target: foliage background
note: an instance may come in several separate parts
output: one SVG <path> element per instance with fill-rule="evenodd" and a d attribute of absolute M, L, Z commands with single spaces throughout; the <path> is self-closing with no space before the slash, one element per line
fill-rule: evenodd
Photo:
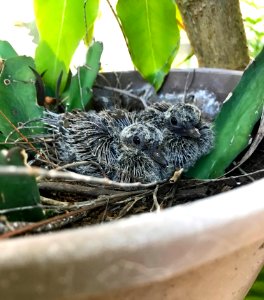
<path fill-rule="evenodd" d="M 8 1 L 0 0 L 2 14 L 0 20 L 0 39 L 9 41 L 20 55 L 24 54 L 34 57 L 35 47 L 36 46 L 33 42 L 33 37 L 28 34 L 32 32 L 32 23 L 34 16 L 32 0 L 12 0 Z M 124 39 L 117 23 L 108 5 L 106 0 L 101 0 L 100 15 L 95 26 L 95 34 L 96 40 L 104 42 L 104 49 L 101 61 L 103 71 L 131 70 L 133 67 Z M 250 54 L 254 58 L 264 44 L 264 5 L 262 0 L 241 0 L 241 9 L 244 20 Z M 192 50 L 185 32 L 181 29 L 181 42 L 180 49 L 172 66 L 181 68 L 188 67 L 197 67 L 197 61 L 194 55 L 188 60 L 185 59 L 191 55 Z M 73 73 L 75 68 L 84 63 L 86 50 L 82 43 L 75 54 L 72 64 Z M 117 0 L 111 0 L 112 5 L 115 6 Z M 47 20 L 49 23 L 53 20 Z"/>

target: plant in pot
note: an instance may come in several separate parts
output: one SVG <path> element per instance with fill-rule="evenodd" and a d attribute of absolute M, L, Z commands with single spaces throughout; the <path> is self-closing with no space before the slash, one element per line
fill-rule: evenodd
<path fill-rule="evenodd" d="M 133 299 L 175 299 L 184 297 L 190 299 L 242 299 L 263 264 L 263 240 L 262 227 L 264 206 L 258 197 L 250 200 L 240 198 L 242 194 L 248 196 L 262 184 L 260 182 L 253 185 L 188 205 L 169 208 L 157 214 L 143 214 L 129 219 L 93 227 L 5 241 L 0 244 L 1 253 L 0 264 L 5 275 L 0 281 L 1 290 L 5 299 L 12 299 L 18 296 L 22 299 Z M 102 43 L 93 42 L 87 53 L 85 66 L 78 68 L 76 75 L 68 75 L 70 60 L 80 40 L 84 37 L 88 43 L 91 39 L 92 29 L 98 10 L 98 1 L 58 1 L 54 3 L 35 0 L 34 5 L 40 39 L 34 59 L 18 55 L 8 42 L 1 42 L 1 124 L 1 138 L 2 142 L 1 163 L 1 214 L 6 218 L 2 224 L 20 227 L 2 234 L 2 238 L 34 231 L 61 228 L 85 218 L 87 224 L 104 220 L 106 216 L 117 219 L 130 212 L 136 213 L 151 209 L 153 202 L 158 211 L 161 205 L 186 201 L 186 194 L 191 188 L 206 185 L 204 181 L 195 182 L 186 178 L 173 183 L 127 184 L 71 173 L 24 166 L 25 155 L 23 150 L 9 147 L 19 145 L 36 154 L 39 163 L 47 158 L 38 143 L 30 139 L 32 135 L 42 137 L 44 128 L 39 123 L 34 127 L 28 122 L 41 118 L 45 107 L 55 111 L 81 109 L 91 105 L 92 88 L 99 69 L 99 61 L 102 50 Z M 152 0 L 147 3 L 118 0 L 117 13 L 134 63 L 140 74 L 162 93 L 177 91 L 183 92 L 189 72 L 172 72 L 164 81 L 178 48 L 179 40 L 175 3 L 169 0 L 159 4 Z M 226 169 L 249 143 L 251 132 L 261 116 L 263 105 L 262 90 L 263 56 L 263 50 L 248 68 L 229 99 L 224 104 L 214 123 L 216 137 L 214 150 L 195 165 L 185 176 L 196 178 L 217 178 L 224 175 Z M 222 99 L 231 91 L 240 78 L 240 73 L 198 70 L 191 86 L 194 90 L 203 87 L 211 90 Z M 111 82 L 110 91 L 119 93 L 132 81 L 144 87 L 144 83 L 137 73 L 105 74 L 97 79 L 97 86 Z M 243 163 L 261 139 L 262 121 L 257 134 L 249 150 L 242 158 Z M 226 180 L 235 180 L 234 176 L 210 181 L 214 189 Z M 142 100 L 139 96 L 124 90 L 122 95 Z M 52 16 L 53 23 L 46 23 L 47 15 Z M 69 195 L 75 187 L 74 203 Z M 161 187 L 166 197 L 161 204 Z M 52 160 L 48 168 L 58 167 Z M 118 190 L 137 186 L 137 190 Z M 84 182 L 89 185 L 76 185 L 76 182 Z M 35 222 L 23 224 L 11 221 Z M 104 187 L 98 192 L 98 184 Z M 56 190 L 56 199 L 51 198 Z"/>

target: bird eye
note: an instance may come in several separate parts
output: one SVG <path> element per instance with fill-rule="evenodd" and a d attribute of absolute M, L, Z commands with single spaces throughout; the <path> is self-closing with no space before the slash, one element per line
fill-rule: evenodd
<path fill-rule="evenodd" d="M 171 117 L 170 121 L 173 126 L 176 126 L 178 123 L 176 118 L 175 117 Z"/>
<path fill-rule="evenodd" d="M 186 99 L 188 103 L 190 103 L 194 102 L 195 96 L 194 94 L 190 94 L 186 97 L 188 98 Z"/>
<path fill-rule="evenodd" d="M 141 141 L 139 137 L 136 135 L 133 137 L 133 143 L 136 145 L 140 145 Z"/>

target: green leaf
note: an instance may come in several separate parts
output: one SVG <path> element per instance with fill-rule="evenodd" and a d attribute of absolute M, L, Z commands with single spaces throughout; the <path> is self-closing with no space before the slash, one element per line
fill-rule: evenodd
<path fill-rule="evenodd" d="M 17 56 L 17 53 L 16 52 L 10 44 L 9 42 L 5 41 L 0 41 L 0 60 L 2 59 L 6 59 Z"/>
<path fill-rule="evenodd" d="M 2 62 L 0 73 L 0 131 L 7 137 L 10 132 L 14 129 L 8 121 L 8 120 L 15 126 L 22 122 L 26 122 L 33 119 L 38 118 L 42 115 L 43 109 L 37 105 L 35 82 L 35 76 L 29 67 L 35 68 L 34 63 L 32 58 L 24 56 L 16 56 L 8 59 Z M 29 133 L 35 133 L 36 131 L 32 129 L 27 132 Z M 16 137 L 19 135 L 15 134 L 11 137 Z"/>
<path fill-rule="evenodd" d="M 259 120 L 262 113 L 264 102 L 264 86 L 263 82 L 264 74 L 264 47 L 261 52 L 245 71 L 239 83 L 233 92 L 229 100 L 225 102 L 220 112 L 215 121 L 215 128 L 216 138 L 214 150 L 208 155 L 200 160 L 193 169 L 188 172 L 187 175 L 198 178 L 215 178 L 224 174 L 225 170 L 240 153 L 248 146 L 252 130 L 257 121 Z"/>
<path fill-rule="evenodd" d="M 135 66 L 144 78 L 150 82 L 158 91 L 167 73 L 169 72 L 171 64 L 178 50 L 180 37 L 176 17 L 176 5 L 174 0 L 164 0 L 160 1 L 154 0 L 119 0 L 117 4 L 117 14 L 120 19 L 124 33 L 126 37 L 131 57 Z"/>
<path fill-rule="evenodd" d="M 92 96 L 91 90 L 100 68 L 100 59 L 103 49 L 103 45 L 99 42 L 95 42 L 89 49 L 86 56 L 86 65 L 78 68 L 77 73 L 72 79 L 69 92 L 69 96 L 66 102 L 66 107 L 67 111 L 71 111 L 73 109 L 84 109 L 88 103 Z"/>
<path fill-rule="evenodd" d="M 36 21 L 40 36 L 40 41 L 36 51 L 35 59 L 37 70 L 40 74 L 46 70 L 44 78 L 46 84 L 55 91 L 56 83 L 60 73 L 63 72 L 62 83 L 62 91 L 65 86 L 70 63 L 73 55 L 80 41 L 85 36 L 86 30 L 89 31 L 97 17 L 99 5 L 99 0 L 91 0 L 87 1 L 81 0 L 55 0 L 34 0 L 34 5 Z"/>
<path fill-rule="evenodd" d="M 254 18 L 254 19 L 250 17 L 247 17 L 243 19 L 245 20 L 243 21 L 248 22 L 255 25 L 255 24 L 259 23 L 263 21 L 263 18 L 262 17 Z"/>
<path fill-rule="evenodd" d="M 27 175 L 4 175 L 0 175 L 0 216 L 2 215 L 6 216 L 8 220 L 13 221 L 37 221 L 43 219 L 44 215 L 42 209 L 38 206 L 40 202 L 40 197 L 38 188 L 34 177 Z M 26 155 L 25 151 L 18 148 L 14 148 L 8 151 L 4 150 L 0 151 L 0 167 L 7 166 L 25 166 Z M 8 210 L 13 208 L 18 208 L 17 210 L 12 211 L 8 212 Z M 19 208 L 30 207 L 32 208 L 24 210 Z"/>

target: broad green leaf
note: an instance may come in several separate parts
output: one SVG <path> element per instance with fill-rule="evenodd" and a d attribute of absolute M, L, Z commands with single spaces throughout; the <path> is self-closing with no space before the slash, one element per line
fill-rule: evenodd
<path fill-rule="evenodd" d="M 89 49 L 87 53 L 86 60 L 86 65 L 82 66 L 77 69 L 77 73 L 72 79 L 69 92 L 69 96 L 66 102 L 66 107 L 67 111 L 71 111 L 73 109 L 84 109 L 88 103 L 92 96 L 91 90 L 94 82 L 97 76 L 100 66 L 100 59 L 103 49 L 103 45 L 99 42 L 95 42 Z"/>
<path fill-rule="evenodd" d="M 6 216 L 8 220 L 13 221 L 36 221 L 42 219 L 44 216 L 42 209 L 39 207 L 37 207 L 40 202 L 40 197 L 38 188 L 34 177 L 27 175 L 4 175 L 0 175 L 0 216 Z M 0 151 L 0 167 L 7 166 L 25 166 L 26 155 L 24 150 L 18 148 L 14 148 L 8 151 L 4 150 Z M 17 208 L 19 209 L 12 212 L 8 212 L 7 213 L 8 209 Z M 24 210 L 19 208 L 28 207 L 31 206 L 32 208 Z"/>
<path fill-rule="evenodd" d="M 126 37 L 131 57 L 134 64 L 143 77 L 151 83 L 157 91 L 163 82 L 164 78 L 169 71 L 170 67 L 179 47 L 179 31 L 176 18 L 176 5 L 174 0 L 164 0 L 160 1 L 154 0 L 119 0 L 116 7 L 118 16 L 121 22 L 124 33 Z"/>
<path fill-rule="evenodd" d="M 224 174 L 225 170 L 240 153 L 248 146 L 252 130 L 254 126 L 261 116 L 264 104 L 264 86 L 263 82 L 264 74 L 264 47 L 261 52 L 245 71 L 239 83 L 232 93 L 230 98 L 225 102 L 220 112 L 215 121 L 215 128 L 216 138 L 214 150 L 208 155 L 200 160 L 193 169 L 189 171 L 188 175 L 198 178 L 215 178 Z"/>
<path fill-rule="evenodd" d="M 0 60 L 2 59 L 6 59 L 17 56 L 17 53 L 16 52 L 10 44 L 9 42 L 5 41 L 0 41 Z"/>
<path fill-rule="evenodd" d="M 55 0 L 34 0 L 34 5 L 37 28 L 39 29 L 40 41 L 36 50 L 35 61 L 38 73 L 41 73 L 46 70 L 44 77 L 45 82 L 51 89 L 55 90 L 57 80 L 61 71 L 63 72 L 62 83 L 62 90 L 65 86 L 70 63 L 73 55 L 81 39 L 85 37 L 86 29 L 88 32 L 93 25 L 98 13 L 99 0 Z"/>
<path fill-rule="evenodd" d="M 10 124 L 8 120 L 15 126 L 22 122 L 26 122 L 33 119 L 38 118 L 42 115 L 43 109 L 37 105 L 35 82 L 35 77 L 30 67 L 35 68 L 34 63 L 32 58 L 24 56 L 16 56 L 8 59 L 2 62 L 0 73 L 0 131 L 7 137 L 10 132 L 14 129 Z M 13 138 L 17 137 L 17 134 L 13 134 Z M 35 133 L 33 129 L 28 132 Z"/>

